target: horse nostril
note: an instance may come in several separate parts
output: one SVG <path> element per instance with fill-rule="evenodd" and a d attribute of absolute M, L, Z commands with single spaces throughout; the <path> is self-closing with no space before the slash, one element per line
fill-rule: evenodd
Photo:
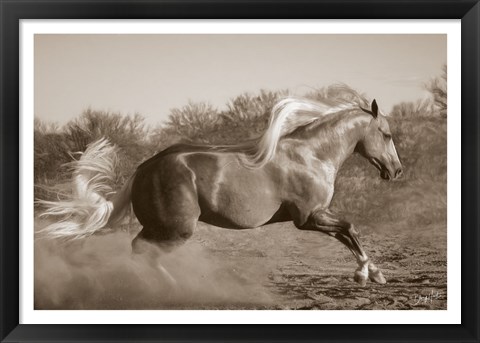
<path fill-rule="evenodd" d="M 399 178 L 403 176 L 403 170 L 400 168 L 396 170 L 395 174 L 395 178 Z"/>

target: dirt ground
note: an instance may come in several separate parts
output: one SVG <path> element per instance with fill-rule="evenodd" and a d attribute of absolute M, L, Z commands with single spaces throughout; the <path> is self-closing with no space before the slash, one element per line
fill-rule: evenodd
<path fill-rule="evenodd" d="M 183 246 L 159 258 L 162 264 L 176 280 L 176 284 L 170 283 L 147 255 L 140 259 L 132 257 L 129 249 L 132 233 L 118 232 L 90 238 L 80 243 L 61 245 L 52 242 L 38 241 L 35 246 L 35 309 L 233 309 L 370 310 L 396 310 L 447 309 L 447 289 L 446 230 L 435 226 L 401 231 L 378 228 L 359 228 L 362 233 L 361 240 L 369 256 L 383 272 L 388 284 L 381 285 L 370 282 L 363 288 L 352 281 L 356 263 L 348 249 L 335 239 L 319 233 L 300 231 L 294 228 L 292 223 L 271 224 L 258 229 L 240 231 L 221 229 L 204 224 L 200 224 L 192 239 Z"/>
<path fill-rule="evenodd" d="M 362 242 L 369 256 L 383 272 L 387 280 L 387 284 L 381 285 L 369 282 L 366 287 L 361 287 L 353 281 L 353 273 L 356 267 L 355 260 L 348 250 L 338 241 L 323 234 L 296 230 L 291 223 L 281 223 L 254 230 L 239 232 L 218 229 L 202 225 L 196 238 L 204 247 L 230 267 L 230 271 L 242 275 L 256 272 L 262 283 L 272 296 L 272 303 L 260 307 L 270 309 L 350 309 L 400 310 L 415 309 L 446 309 L 447 294 L 446 253 L 446 245 L 440 234 L 429 238 L 425 241 L 425 232 L 419 238 L 407 232 L 399 232 L 388 235 L 375 232 L 362 235 Z M 244 308 L 259 308 L 254 304 L 248 304 Z"/>

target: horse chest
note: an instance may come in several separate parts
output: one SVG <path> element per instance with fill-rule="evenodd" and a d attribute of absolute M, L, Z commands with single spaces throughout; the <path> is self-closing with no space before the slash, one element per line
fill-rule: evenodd
<path fill-rule="evenodd" d="M 333 197 L 334 191 L 334 186 L 336 175 L 336 169 L 325 163 L 317 163 L 308 168 L 295 168 L 286 173 L 285 182 L 286 183 L 285 192 L 283 196 L 286 200 L 293 199 L 307 207 L 314 206 L 321 206 L 328 207 Z"/>
<path fill-rule="evenodd" d="M 334 167 L 329 164 L 324 164 L 323 169 L 323 174 L 325 182 L 324 183 L 323 187 L 325 191 L 326 195 L 326 205 L 327 207 L 330 203 L 333 197 L 334 191 L 334 187 L 337 171 Z"/>

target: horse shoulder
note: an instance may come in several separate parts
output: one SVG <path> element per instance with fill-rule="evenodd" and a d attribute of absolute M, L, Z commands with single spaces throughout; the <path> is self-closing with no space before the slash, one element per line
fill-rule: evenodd
<path fill-rule="evenodd" d="M 328 208 L 333 197 L 334 191 L 334 185 L 337 172 L 333 164 L 328 161 L 320 160 L 311 155 L 306 150 L 302 153 L 297 150 L 296 152 L 289 152 L 277 157 L 273 163 L 281 172 L 277 173 L 282 175 L 282 198 L 284 203 L 288 204 L 294 217 L 298 217 L 299 222 L 306 218 L 314 208 Z M 301 154 L 302 158 L 298 158 Z"/>

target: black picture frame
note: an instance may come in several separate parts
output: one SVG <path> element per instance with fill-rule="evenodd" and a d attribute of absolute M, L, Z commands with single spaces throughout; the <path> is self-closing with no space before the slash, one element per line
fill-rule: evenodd
<path fill-rule="evenodd" d="M 479 171 L 479 116 L 480 6 L 477 0 L 363 1 L 341 0 L 260 1 L 236 0 L 228 1 L 206 0 L 169 1 L 149 0 L 136 1 L 42 0 L 0 0 L 1 35 L 0 46 L 1 61 L 0 174 L 1 261 L 0 266 L 0 337 L 2 342 L 41 342 L 168 341 L 343 341 L 389 341 L 478 342 L 480 338 L 479 329 L 479 250 L 478 215 Z M 461 237 L 462 259 L 462 280 L 461 291 L 462 323 L 458 325 L 266 325 L 156 325 L 39 325 L 19 324 L 19 199 L 19 34 L 19 19 L 172 19 L 424 19 L 461 19 L 461 39 L 462 87 L 461 100 L 462 112 L 448 115 L 462 115 L 462 183 Z"/>

